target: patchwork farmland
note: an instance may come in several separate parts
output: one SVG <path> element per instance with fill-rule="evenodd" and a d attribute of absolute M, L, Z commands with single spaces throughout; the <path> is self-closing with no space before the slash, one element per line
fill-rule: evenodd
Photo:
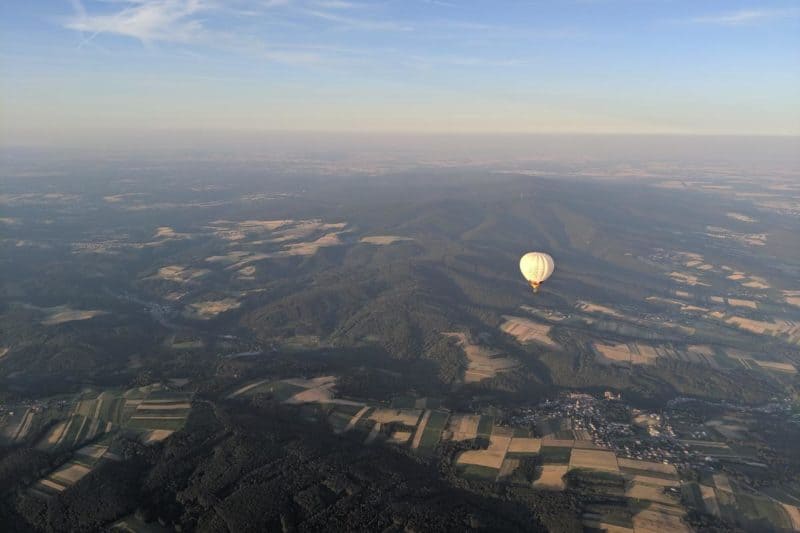
<path fill-rule="evenodd" d="M 660 531 L 659 527 L 667 527 L 675 531 L 689 531 L 683 520 L 687 513 L 680 500 L 681 480 L 675 467 L 668 464 L 621 457 L 585 438 L 584 432 L 558 428 L 548 437 L 534 437 L 529 429 L 498 424 L 492 416 L 452 412 L 439 408 L 427 408 L 431 399 L 398 398 L 389 405 L 357 402 L 335 397 L 335 377 L 325 376 L 318 378 L 252 382 L 237 389 L 228 396 L 233 399 L 267 393 L 285 403 L 305 406 L 325 417 L 333 430 L 338 433 L 360 434 L 365 445 L 401 446 L 419 454 L 431 454 L 443 441 L 474 442 L 475 448 L 462 451 L 455 456 L 456 471 L 463 477 L 525 486 L 536 489 L 560 491 L 589 484 L 624 502 L 611 509 L 598 509 L 584 517 L 584 525 L 602 524 L 606 527 L 615 524 L 623 530 L 638 532 Z"/>
<path fill-rule="evenodd" d="M 160 386 L 149 386 L 120 392 L 105 391 L 98 394 L 89 393 L 75 403 L 65 419 L 55 424 L 37 444 L 37 448 L 44 451 L 70 450 L 118 430 L 122 430 L 139 437 L 145 442 L 153 442 L 165 439 L 175 431 L 182 428 L 191 409 L 191 393 L 167 391 Z"/>

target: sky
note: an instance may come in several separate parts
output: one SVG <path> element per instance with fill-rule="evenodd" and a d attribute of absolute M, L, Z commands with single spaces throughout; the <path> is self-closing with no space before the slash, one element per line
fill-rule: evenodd
<path fill-rule="evenodd" d="M 0 125 L 3 143 L 153 131 L 260 131 L 506 133 L 642 133 L 756 135 L 800 135 L 800 1 L 727 0 L 4 0 L 0 6 Z"/>

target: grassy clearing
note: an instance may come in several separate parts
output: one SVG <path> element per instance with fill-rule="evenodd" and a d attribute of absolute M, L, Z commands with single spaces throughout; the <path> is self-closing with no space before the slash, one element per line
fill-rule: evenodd
<path fill-rule="evenodd" d="M 499 470 L 497 469 L 479 465 L 470 464 L 458 465 L 459 472 L 463 477 L 484 480 L 489 480 L 493 481 L 497 477 Z"/>

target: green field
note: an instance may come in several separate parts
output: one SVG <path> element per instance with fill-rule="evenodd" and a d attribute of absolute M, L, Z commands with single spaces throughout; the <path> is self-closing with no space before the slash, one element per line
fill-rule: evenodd
<path fill-rule="evenodd" d="M 769 500 L 742 493 L 736 493 L 736 514 L 730 518 L 738 518 L 738 522 L 751 522 L 747 524 L 748 528 L 753 527 L 753 523 L 757 524 L 765 522 L 771 525 L 774 529 L 792 531 L 792 524 L 790 519 L 786 513 L 780 506 Z M 745 521 L 741 520 L 744 515 Z"/>
<path fill-rule="evenodd" d="M 169 430 L 173 430 L 173 431 L 181 429 L 185 423 L 185 418 L 179 419 L 135 419 L 131 418 L 125 426 L 130 429 L 154 430 L 158 429 Z"/>
<path fill-rule="evenodd" d="M 491 435 L 492 430 L 494 423 L 494 418 L 491 416 L 482 415 L 480 419 L 477 429 L 477 438 L 481 438 L 488 439 Z"/>
<path fill-rule="evenodd" d="M 392 408 L 403 409 L 407 409 L 415 407 L 416 398 L 409 396 L 397 396 L 392 399 L 390 404 Z"/>
<path fill-rule="evenodd" d="M 682 500 L 690 507 L 701 510 L 705 509 L 701 493 L 697 483 L 684 483 L 681 488 Z"/>
<path fill-rule="evenodd" d="M 352 419 L 354 413 L 350 413 L 346 411 L 338 409 L 338 407 L 345 407 L 343 406 L 337 406 L 330 414 L 328 418 L 329 423 L 330 423 L 335 431 L 340 432 L 344 430 Z"/>
<path fill-rule="evenodd" d="M 533 431 L 527 428 L 517 427 L 513 427 L 513 437 L 517 437 L 526 438 L 534 437 Z"/>
<path fill-rule="evenodd" d="M 461 476 L 469 478 L 484 480 L 494 480 L 499 472 L 497 469 L 479 465 L 470 465 L 459 465 L 458 470 Z"/>
<path fill-rule="evenodd" d="M 543 446 L 540 450 L 539 455 L 541 456 L 543 464 L 569 464 L 572 449 L 567 447 Z"/>
<path fill-rule="evenodd" d="M 432 411 L 426 427 L 421 438 L 418 449 L 424 452 L 430 452 L 437 446 L 440 440 L 442 432 L 449 418 L 450 414 L 444 411 Z"/>
<path fill-rule="evenodd" d="M 643 476 L 661 479 L 670 480 L 676 480 L 680 479 L 676 475 L 652 470 L 648 470 L 625 467 L 620 467 L 620 472 L 626 474 Z"/>

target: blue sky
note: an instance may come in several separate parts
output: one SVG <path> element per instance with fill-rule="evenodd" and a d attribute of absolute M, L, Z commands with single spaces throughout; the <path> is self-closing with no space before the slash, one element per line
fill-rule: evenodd
<path fill-rule="evenodd" d="M 7 138 L 26 135 L 77 135 L 108 131 L 145 131 L 153 129 L 474 132 L 569 132 L 733 134 L 800 134 L 800 1 L 609 0 L 476 1 L 452 0 L 6 0 L 0 8 L 0 98 L 2 127 Z"/>

